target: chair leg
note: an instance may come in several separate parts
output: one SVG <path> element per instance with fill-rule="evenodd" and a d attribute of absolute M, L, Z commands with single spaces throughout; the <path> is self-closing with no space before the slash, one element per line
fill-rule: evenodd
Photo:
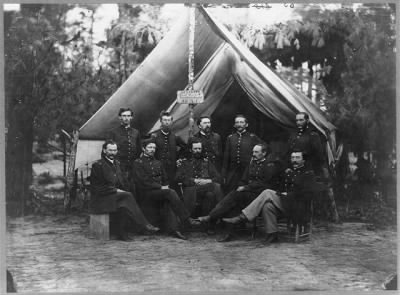
<path fill-rule="evenodd" d="M 296 224 L 295 235 L 295 243 L 298 243 L 299 241 L 299 226 L 300 225 Z"/>
<path fill-rule="evenodd" d="M 257 219 L 258 218 L 254 219 L 253 224 L 252 235 L 252 239 L 255 239 L 256 238 L 257 228 Z"/>

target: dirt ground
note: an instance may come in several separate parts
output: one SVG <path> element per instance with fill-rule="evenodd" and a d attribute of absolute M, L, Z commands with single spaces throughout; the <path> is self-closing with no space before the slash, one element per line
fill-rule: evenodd
<path fill-rule="evenodd" d="M 367 224 L 357 223 L 330 224 L 326 226 L 315 226 L 311 241 L 296 244 L 285 241 L 265 248 L 260 242 L 261 235 L 253 241 L 246 232 L 238 240 L 227 243 L 218 243 L 215 236 L 208 236 L 204 233 L 196 232 L 189 234 L 190 240 L 185 241 L 162 235 L 148 236 L 135 234 L 133 242 L 102 241 L 91 238 L 88 233 L 88 220 L 86 216 L 61 215 L 58 216 L 14 218 L 7 219 L 7 267 L 13 274 L 18 292 L 70 292 L 181 291 L 253 291 L 297 291 L 304 290 L 327 291 L 342 291 L 382 290 L 381 284 L 388 275 L 396 271 L 396 228 L 389 228 L 382 230 L 370 229 Z"/>

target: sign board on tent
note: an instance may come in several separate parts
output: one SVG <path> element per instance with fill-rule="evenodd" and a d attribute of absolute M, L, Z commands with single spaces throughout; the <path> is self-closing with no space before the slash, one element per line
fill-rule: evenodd
<path fill-rule="evenodd" d="M 202 92 L 203 91 L 191 90 L 184 90 L 182 91 L 177 91 L 177 102 L 183 104 L 196 104 L 203 103 L 204 101 L 204 96 Z"/>

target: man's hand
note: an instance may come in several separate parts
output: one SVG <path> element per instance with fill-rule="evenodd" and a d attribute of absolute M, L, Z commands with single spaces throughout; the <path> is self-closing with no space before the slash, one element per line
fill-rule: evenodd
<path fill-rule="evenodd" d="M 245 188 L 245 186 L 240 186 L 235 190 L 238 191 L 243 191 Z"/>
<path fill-rule="evenodd" d="M 176 166 L 179 167 L 180 167 L 185 159 L 180 159 L 176 160 Z"/>
<path fill-rule="evenodd" d="M 169 185 L 164 185 L 160 188 L 163 190 L 169 189 Z"/>
<path fill-rule="evenodd" d="M 204 185 L 210 183 L 212 183 L 212 180 L 210 179 L 197 178 L 195 179 L 194 180 L 195 184 L 198 185 Z"/>

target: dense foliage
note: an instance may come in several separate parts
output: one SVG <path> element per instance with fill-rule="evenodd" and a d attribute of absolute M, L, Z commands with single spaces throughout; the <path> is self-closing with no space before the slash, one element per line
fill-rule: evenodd
<path fill-rule="evenodd" d="M 161 6 L 118 4 L 119 17 L 112 22 L 107 30 L 106 40 L 94 42 L 93 29 L 95 19 L 94 15 L 99 5 L 71 5 L 21 4 L 21 11 L 5 12 L 5 61 L 6 125 L 8 129 L 6 146 L 7 156 L 7 180 L 7 201 L 19 203 L 17 215 L 23 213 L 23 202 L 29 191 L 32 174 L 32 143 L 36 140 L 44 142 L 58 134 L 62 128 L 70 132 L 79 128 L 111 95 L 129 76 L 159 42 L 168 30 L 168 24 L 159 17 Z M 314 65 L 320 65 L 318 76 L 327 90 L 324 100 L 327 110 L 327 115 L 338 128 L 342 138 L 358 151 L 375 150 L 382 159 L 393 150 L 395 135 L 395 58 L 394 6 L 377 5 L 373 6 L 362 5 L 357 9 L 327 10 L 320 6 L 294 6 L 294 11 L 301 16 L 301 21 L 294 20 L 258 29 L 241 23 L 228 28 L 241 40 L 264 62 L 274 67 L 278 60 L 284 65 L 295 69 L 307 61 L 312 74 Z M 79 18 L 71 22 L 68 17 L 69 12 L 79 9 Z M 107 53 L 103 62 L 99 62 L 99 53 Z M 267 4 L 259 9 L 269 9 Z"/>

